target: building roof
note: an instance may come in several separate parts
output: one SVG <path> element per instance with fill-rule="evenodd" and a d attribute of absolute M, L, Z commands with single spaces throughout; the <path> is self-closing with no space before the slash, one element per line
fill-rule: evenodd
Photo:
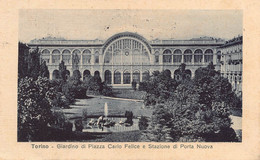
<path fill-rule="evenodd" d="M 138 33 L 130 32 L 121 32 L 109 37 L 106 41 L 97 39 L 93 40 L 66 40 L 65 38 L 61 38 L 53 37 L 49 36 L 41 39 L 35 39 L 30 41 L 28 45 L 30 46 L 43 45 L 43 46 L 48 45 L 71 45 L 69 46 L 80 45 L 89 45 L 104 46 L 104 48 L 116 39 L 123 37 L 132 37 L 136 38 L 140 40 L 148 46 L 149 49 L 151 47 L 149 46 L 174 45 L 222 45 L 226 42 L 222 39 L 219 39 L 211 37 L 204 37 L 194 38 L 187 40 L 178 40 L 164 39 L 166 40 L 157 39 L 149 41 Z"/>

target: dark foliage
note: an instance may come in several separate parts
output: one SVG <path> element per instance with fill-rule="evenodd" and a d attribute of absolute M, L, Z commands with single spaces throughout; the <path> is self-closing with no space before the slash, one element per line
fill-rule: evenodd
<path fill-rule="evenodd" d="M 148 126 L 148 118 L 143 116 L 141 116 L 141 118 L 139 120 L 138 125 L 140 130 L 146 130 Z"/>
<path fill-rule="evenodd" d="M 147 92 L 146 93 L 144 100 L 145 105 L 154 105 L 158 103 L 163 103 L 167 101 L 171 96 L 175 90 L 178 84 L 175 80 L 171 78 L 171 76 L 166 72 L 168 71 L 158 72 L 160 71 L 155 71 L 148 81 L 144 82 L 140 85 L 142 86 L 141 89 L 145 89 L 143 90 Z"/>

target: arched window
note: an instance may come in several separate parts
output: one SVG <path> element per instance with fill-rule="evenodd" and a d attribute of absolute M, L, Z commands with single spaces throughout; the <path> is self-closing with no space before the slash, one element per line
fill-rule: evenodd
<path fill-rule="evenodd" d="M 60 62 L 60 51 L 56 49 L 54 51 L 53 49 L 52 56 L 52 63 L 55 64 L 59 64 Z"/>
<path fill-rule="evenodd" d="M 131 72 L 125 71 L 123 74 L 123 84 L 130 84 L 130 81 L 131 77 L 129 76 L 131 76 L 130 73 Z"/>
<path fill-rule="evenodd" d="M 111 75 L 112 77 L 111 71 L 107 70 L 105 72 L 105 81 L 107 84 L 111 84 Z"/>
<path fill-rule="evenodd" d="M 72 64 L 75 65 L 79 64 L 80 62 L 80 57 L 81 59 L 80 52 L 77 48 L 76 51 L 75 49 L 72 53 Z"/>
<path fill-rule="evenodd" d="M 99 71 L 95 71 L 94 74 L 95 77 L 100 77 L 100 72 Z"/>
<path fill-rule="evenodd" d="M 188 49 L 184 51 L 184 63 L 191 63 L 192 61 L 192 51 L 189 49 Z"/>
<path fill-rule="evenodd" d="M 71 52 L 69 50 L 65 49 L 62 53 L 62 60 L 64 61 L 65 65 L 68 64 L 70 64 L 71 54 Z"/>
<path fill-rule="evenodd" d="M 54 70 L 52 76 L 53 81 L 54 80 L 59 79 L 60 75 L 58 70 Z"/>
<path fill-rule="evenodd" d="M 205 63 L 213 62 L 213 51 L 211 49 L 207 49 L 205 52 L 204 59 L 205 59 Z"/>
<path fill-rule="evenodd" d="M 74 70 L 73 73 L 73 77 L 76 79 L 80 79 L 81 78 L 81 74 L 79 70 Z"/>
<path fill-rule="evenodd" d="M 95 53 L 95 63 L 97 63 L 98 65 L 99 61 L 99 52 L 97 50 Z"/>
<path fill-rule="evenodd" d="M 164 51 L 163 54 L 163 62 L 166 63 L 171 63 L 172 61 L 172 54 L 170 50 L 168 49 Z"/>
<path fill-rule="evenodd" d="M 115 71 L 114 76 L 114 84 L 121 84 L 121 75 L 120 71 Z"/>
<path fill-rule="evenodd" d="M 83 59 L 83 64 L 91 64 L 91 51 L 87 49 L 83 51 L 82 59 L 83 57 L 82 61 Z"/>
<path fill-rule="evenodd" d="M 171 77 L 171 71 L 167 69 L 165 70 L 164 70 L 163 74 L 164 72 L 164 76 L 165 74 L 167 77 Z"/>
<path fill-rule="evenodd" d="M 50 51 L 46 49 L 45 48 L 42 52 L 41 56 L 42 60 L 43 60 L 48 64 L 49 64 L 50 58 Z"/>
<path fill-rule="evenodd" d="M 178 49 L 174 51 L 173 58 L 173 62 L 176 63 L 181 63 L 182 59 L 182 53 L 180 49 Z"/>
<path fill-rule="evenodd" d="M 142 81 L 146 81 L 149 80 L 149 71 L 144 71 L 142 74 Z"/>
<path fill-rule="evenodd" d="M 139 83 L 140 81 L 140 72 L 137 70 L 133 72 L 133 81 Z"/>
<path fill-rule="evenodd" d="M 157 52 L 159 51 L 155 52 L 155 59 L 154 60 L 156 61 L 154 61 L 156 64 L 159 63 L 159 52 Z"/>
<path fill-rule="evenodd" d="M 197 49 L 196 51 L 195 49 L 194 56 L 194 63 L 202 63 L 203 55 L 203 53 L 201 49 Z"/>
<path fill-rule="evenodd" d="M 84 70 L 83 75 L 83 80 L 85 80 L 85 78 L 91 75 L 90 71 L 88 70 Z"/>

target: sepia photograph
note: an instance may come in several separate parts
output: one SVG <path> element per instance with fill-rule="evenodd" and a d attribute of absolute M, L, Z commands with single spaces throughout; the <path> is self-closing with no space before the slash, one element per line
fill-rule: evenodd
<path fill-rule="evenodd" d="M 18 43 L 17 104 L 17 142 L 235 142 L 240 144 L 244 141 L 242 135 L 243 89 L 243 10 L 158 10 L 114 9 L 21 9 L 19 10 Z"/>

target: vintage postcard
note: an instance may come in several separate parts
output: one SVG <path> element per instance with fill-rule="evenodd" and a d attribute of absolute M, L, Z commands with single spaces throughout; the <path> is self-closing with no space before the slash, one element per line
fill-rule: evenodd
<path fill-rule="evenodd" d="M 153 5 L 149 8 L 127 7 L 97 8 L 86 5 L 85 9 L 76 2 L 79 7 L 73 8 L 27 7 L 19 7 L 30 3 L 18 3 L 14 13 L 3 12 L 7 30 L 13 31 L 8 26 L 8 15 L 18 26 L 14 28 L 16 35 L 12 32 L 11 37 L 3 33 L 2 49 L 10 52 L 8 56 L 2 59 L 2 63 L 9 63 L 13 65 L 9 70 L 1 64 L 1 70 L 5 76 L 0 79 L 2 91 L 1 96 L 5 103 L 1 103 L 1 117 L 6 120 L 1 123 L 1 133 L 2 141 L 0 158 L 7 159 L 256 159 L 260 159 L 259 128 L 259 87 L 255 84 L 259 76 L 251 70 L 257 70 L 259 55 L 255 57 L 251 40 L 253 31 L 248 10 L 243 5 L 249 5 L 244 3 L 239 7 L 227 8 L 227 4 L 220 5 L 216 8 L 199 8 L 195 10 L 191 8 L 157 8 Z M 174 3 L 167 1 L 170 5 Z"/>

